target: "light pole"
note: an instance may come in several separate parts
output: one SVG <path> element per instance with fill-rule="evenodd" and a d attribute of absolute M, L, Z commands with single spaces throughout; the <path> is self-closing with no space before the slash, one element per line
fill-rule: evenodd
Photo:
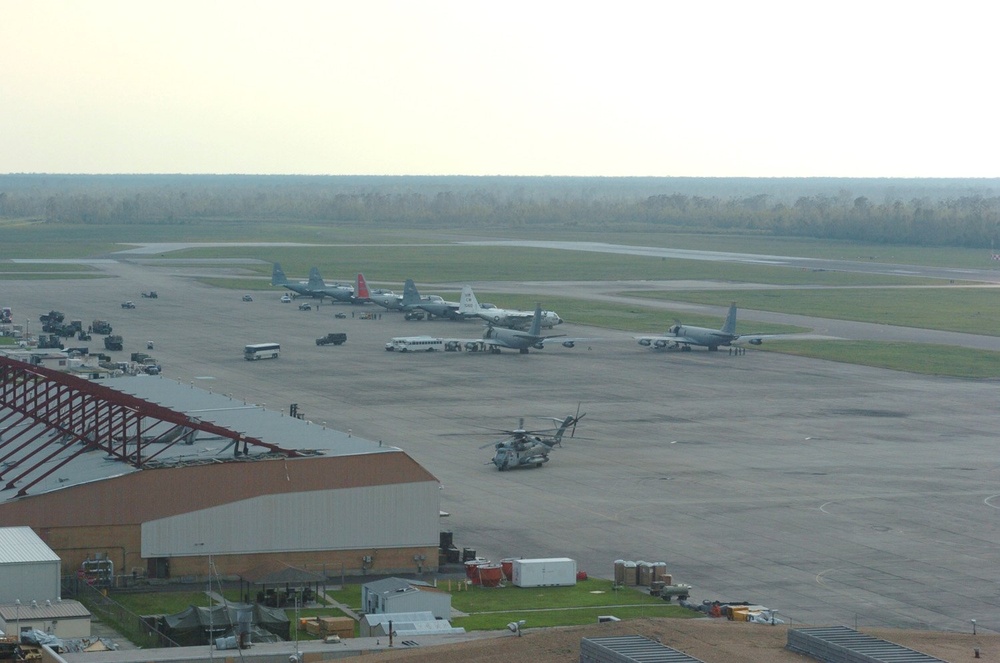
<path fill-rule="evenodd" d="M 16 622 L 17 638 L 17 642 L 20 643 L 21 634 L 20 627 L 20 609 L 21 603 L 19 599 L 15 599 L 16 613 Z"/>
<path fill-rule="evenodd" d="M 972 629 L 973 636 L 974 635 L 976 635 L 976 619 L 971 619 Z"/>

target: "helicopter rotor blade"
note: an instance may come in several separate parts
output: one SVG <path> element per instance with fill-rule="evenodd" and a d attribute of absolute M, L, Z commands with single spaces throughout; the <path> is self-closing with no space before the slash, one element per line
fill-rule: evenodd
<path fill-rule="evenodd" d="M 576 413 L 572 424 L 572 428 L 570 436 L 571 438 L 575 437 L 575 433 L 577 424 L 581 417 L 580 412 L 581 407 L 582 403 L 578 401 L 578 405 Z"/>

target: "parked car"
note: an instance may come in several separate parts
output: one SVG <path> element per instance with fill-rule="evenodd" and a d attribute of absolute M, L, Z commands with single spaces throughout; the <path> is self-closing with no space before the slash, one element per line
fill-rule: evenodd
<path fill-rule="evenodd" d="M 292 299 L 291 295 L 286 294 L 281 297 L 280 301 L 283 303 L 291 303 Z"/>
<path fill-rule="evenodd" d="M 253 300 L 252 296 L 248 294 L 242 296 L 242 301 L 247 302 L 252 302 Z"/>
<path fill-rule="evenodd" d="M 308 302 L 304 302 L 298 305 L 299 310 L 306 311 L 312 310 L 312 305 Z"/>
<path fill-rule="evenodd" d="M 130 300 L 121 303 L 121 308 L 126 309 L 135 309 L 136 307 L 134 303 Z"/>
<path fill-rule="evenodd" d="M 341 319 L 345 319 L 347 317 L 345 313 L 341 312 L 339 312 L 335 314 L 335 318 Z"/>

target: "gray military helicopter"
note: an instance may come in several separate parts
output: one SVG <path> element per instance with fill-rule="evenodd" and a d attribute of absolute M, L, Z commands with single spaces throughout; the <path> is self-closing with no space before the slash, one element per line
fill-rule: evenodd
<path fill-rule="evenodd" d="M 574 437 L 577 423 L 587 414 L 580 414 L 578 409 L 577 414 L 568 416 L 562 419 L 556 418 L 548 418 L 560 425 L 556 428 L 537 430 L 525 430 L 523 417 L 520 421 L 518 429 L 501 431 L 509 436 L 505 439 L 482 447 L 494 446 L 495 454 L 491 462 L 501 471 L 525 467 L 540 467 L 549 460 L 549 454 L 555 446 L 560 446 L 565 433 L 570 430 L 570 438 Z"/>

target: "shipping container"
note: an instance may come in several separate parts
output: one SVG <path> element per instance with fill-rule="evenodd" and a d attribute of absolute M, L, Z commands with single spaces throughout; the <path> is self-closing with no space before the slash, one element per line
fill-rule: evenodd
<path fill-rule="evenodd" d="M 523 559 L 513 560 L 512 567 L 512 584 L 519 587 L 566 586 L 572 586 L 576 584 L 577 565 L 575 560 L 568 558 L 543 558 L 539 559 Z"/>

